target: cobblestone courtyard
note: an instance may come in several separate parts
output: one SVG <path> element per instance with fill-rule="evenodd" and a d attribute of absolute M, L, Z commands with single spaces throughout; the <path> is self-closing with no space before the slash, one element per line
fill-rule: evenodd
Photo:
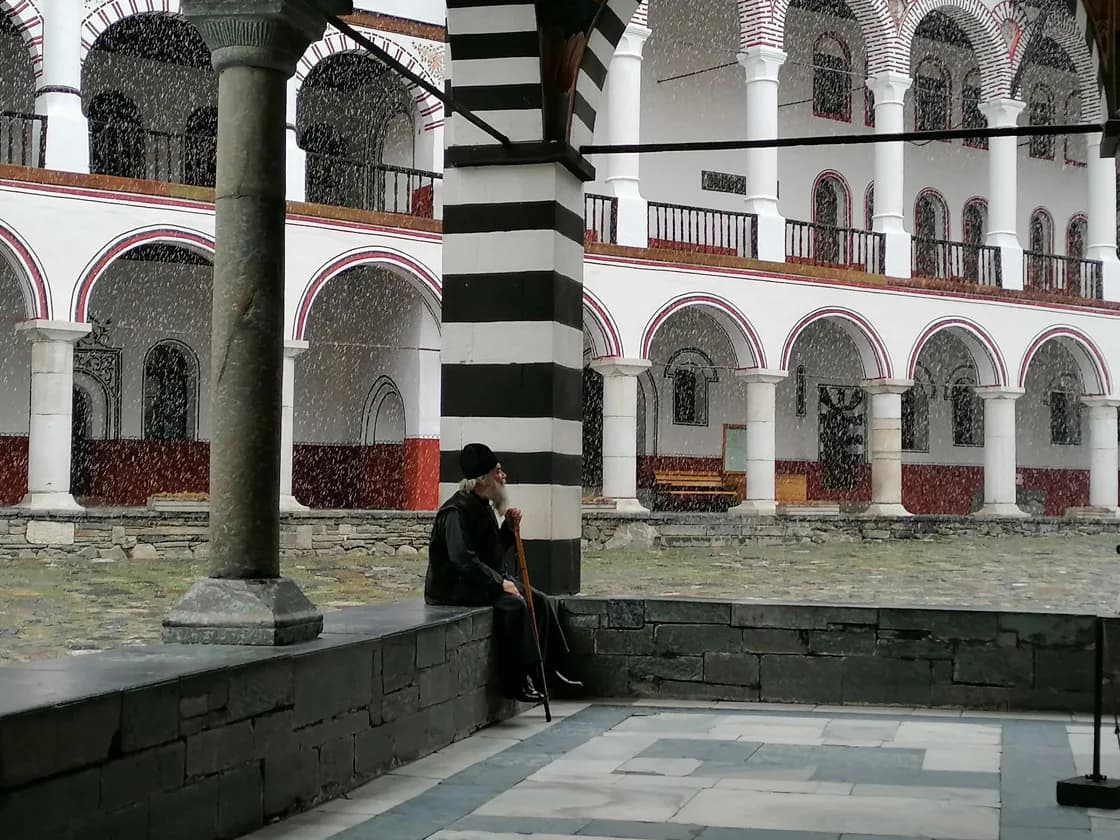
<path fill-rule="evenodd" d="M 1025 610 L 1115 614 L 1120 600 L 1120 564 L 1115 535 L 1069 537 L 1014 537 L 868 543 L 599 552 L 584 554 L 583 589 L 584 594 L 707 597 L 731 599 L 898 606 L 967 606 Z M 126 559 L 108 562 L 23 560 L 0 563 L 0 663 L 48 658 L 158 640 L 161 618 L 193 581 L 206 573 L 205 561 L 158 561 Z M 421 595 L 426 561 L 424 556 L 372 556 L 351 552 L 344 555 L 285 559 L 283 568 L 323 610 Z"/>

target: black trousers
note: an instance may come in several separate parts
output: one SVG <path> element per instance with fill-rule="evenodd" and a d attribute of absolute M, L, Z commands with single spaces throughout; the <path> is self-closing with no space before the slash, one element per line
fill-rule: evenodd
<path fill-rule="evenodd" d="M 528 607 L 523 599 L 509 594 L 503 594 L 494 604 L 494 616 L 498 647 L 498 663 L 504 687 L 508 693 L 514 692 L 523 682 L 526 675 L 534 673 L 541 661 L 533 637 Z M 553 602 L 545 593 L 533 588 L 531 590 L 541 651 L 546 669 L 555 668 L 570 651 Z M 524 592 L 520 583 L 515 582 L 519 592 Z"/>

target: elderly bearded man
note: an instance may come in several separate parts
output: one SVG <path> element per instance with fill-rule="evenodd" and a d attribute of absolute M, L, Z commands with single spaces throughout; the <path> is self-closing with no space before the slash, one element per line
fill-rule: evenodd
<path fill-rule="evenodd" d="M 521 511 L 508 507 L 506 475 L 493 452 L 485 445 L 472 442 L 461 451 L 460 462 L 463 478 L 458 491 L 440 509 L 433 524 L 425 586 L 425 601 L 430 604 L 469 606 L 493 605 L 498 643 L 499 666 L 506 695 L 524 702 L 538 702 L 543 697 L 534 681 L 541 667 L 522 587 L 507 572 L 506 556 L 514 545 L 514 528 L 520 523 Z M 576 690 L 583 684 L 566 678 L 556 668 L 556 658 L 570 652 L 550 598 L 533 588 L 532 594 L 545 670 L 553 687 Z M 505 517 L 500 529 L 494 513 Z"/>

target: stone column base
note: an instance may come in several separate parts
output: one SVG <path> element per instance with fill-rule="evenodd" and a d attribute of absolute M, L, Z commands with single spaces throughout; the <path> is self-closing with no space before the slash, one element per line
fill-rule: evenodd
<path fill-rule="evenodd" d="M 637 498 L 614 498 L 616 512 L 625 513 L 647 514 L 651 511 L 640 503 Z"/>
<path fill-rule="evenodd" d="M 868 517 L 909 517 L 913 515 L 900 503 L 871 503 L 862 515 Z"/>
<path fill-rule="evenodd" d="M 70 492 L 46 492 L 44 493 L 28 493 L 16 507 L 21 509 L 41 511 L 83 512 L 84 508 L 76 501 Z"/>
<path fill-rule="evenodd" d="M 729 509 L 728 513 L 737 515 L 748 516 L 776 516 L 777 512 L 777 504 L 775 500 L 754 500 L 748 499 Z"/>
<path fill-rule="evenodd" d="M 280 646 L 314 640 L 322 632 L 323 616 L 292 580 L 282 577 L 269 579 L 227 579 L 207 578 L 196 582 L 164 620 L 162 635 L 164 643 Z"/>
<path fill-rule="evenodd" d="M 282 494 L 279 499 L 279 510 L 283 512 L 296 512 L 309 510 L 309 507 L 299 502 L 293 495 L 287 494 Z"/>
<path fill-rule="evenodd" d="M 1065 512 L 1066 518 L 1081 519 L 1113 519 L 1120 518 L 1120 508 L 1116 507 L 1102 506 L 1086 506 L 1082 507 L 1070 507 Z"/>
<path fill-rule="evenodd" d="M 986 503 L 977 511 L 973 515 L 977 517 L 998 517 L 1021 518 L 1029 518 L 1029 514 L 1020 509 L 1017 504 L 1009 503 Z"/>

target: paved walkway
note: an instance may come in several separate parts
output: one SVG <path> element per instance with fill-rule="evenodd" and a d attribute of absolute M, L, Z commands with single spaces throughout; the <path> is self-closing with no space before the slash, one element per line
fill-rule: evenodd
<path fill-rule="evenodd" d="M 1057 715 L 1007 716 L 902 709 L 846 708 L 723 703 L 695 704 L 562 704 L 551 726 L 538 710 L 492 727 L 319 808 L 251 834 L 252 840 L 559 840 L 590 837 L 629 840 L 1079 840 L 1120 839 L 1120 813 L 1057 807 L 1054 781 L 1088 771 L 1092 730 L 1084 718 Z M 1120 753 L 1114 740 L 1105 743 L 1105 773 L 1120 774 Z"/>

